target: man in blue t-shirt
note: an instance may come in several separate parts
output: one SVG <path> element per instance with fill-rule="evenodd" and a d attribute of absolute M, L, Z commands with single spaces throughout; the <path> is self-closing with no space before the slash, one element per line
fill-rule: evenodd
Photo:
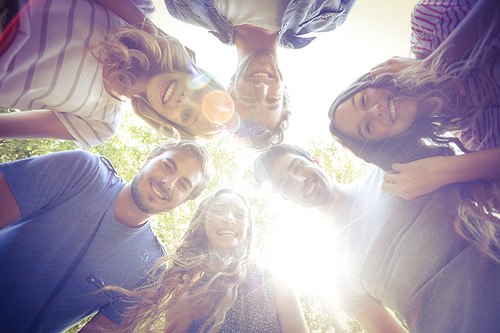
<path fill-rule="evenodd" d="M 408 332 L 385 308 L 390 308 L 402 315 L 411 332 L 498 332 L 500 300 L 500 264 L 484 254 L 474 245 L 459 237 L 454 229 L 452 219 L 439 204 L 448 205 L 447 201 L 442 197 L 439 203 L 431 193 L 408 201 L 381 189 L 385 172 L 377 167 L 366 177 L 348 186 L 339 184 L 329 178 L 309 152 L 293 145 L 282 144 L 272 147 L 258 157 L 254 164 L 255 177 L 260 186 L 270 188 L 297 205 L 318 209 L 338 232 L 332 242 L 338 243 L 338 253 L 323 253 L 324 264 L 336 263 L 338 271 L 331 281 L 335 284 L 338 304 L 347 314 L 360 322 L 367 331 L 394 332 Z"/>
<path fill-rule="evenodd" d="M 170 211 L 188 200 L 196 198 L 208 185 L 211 157 L 204 147 L 194 142 L 169 140 L 154 149 L 143 166 L 130 183 L 123 182 L 106 159 L 90 153 L 78 151 L 68 151 L 0 164 L 0 268 L 0 329 L 6 332 L 60 332 L 98 311 L 83 331 L 93 331 L 98 325 L 106 327 L 120 322 L 126 307 L 131 305 L 117 295 L 98 291 L 105 286 L 120 286 L 132 290 L 146 282 L 148 273 L 156 261 L 163 256 L 164 250 L 151 229 L 147 218 L 153 215 Z"/>

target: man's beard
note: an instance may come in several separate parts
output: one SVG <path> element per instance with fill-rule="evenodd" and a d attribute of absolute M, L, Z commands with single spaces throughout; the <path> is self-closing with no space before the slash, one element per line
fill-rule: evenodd
<path fill-rule="evenodd" d="M 166 208 L 165 210 L 158 209 L 153 207 L 149 204 L 150 200 L 148 199 L 146 195 L 141 194 L 138 183 L 139 183 L 141 177 L 140 173 L 133 178 L 131 188 L 131 195 L 134 202 L 141 212 L 150 215 L 154 215 L 166 212 Z"/>

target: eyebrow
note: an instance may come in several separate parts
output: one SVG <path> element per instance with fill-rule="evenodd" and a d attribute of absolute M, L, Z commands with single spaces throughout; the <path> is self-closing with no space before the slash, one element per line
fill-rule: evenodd
<path fill-rule="evenodd" d="M 358 134 L 364 139 L 365 139 L 367 138 L 363 135 L 361 125 L 363 124 L 359 124 L 358 127 Z M 355 97 L 357 95 L 353 95 L 351 98 L 351 101 L 354 108 L 356 108 Z"/>
<path fill-rule="evenodd" d="M 182 180 L 187 183 L 190 188 L 193 188 L 193 186 L 190 180 L 191 179 L 189 179 L 186 177 L 182 177 Z"/>
<path fill-rule="evenodd" d="M 363 135 L 361 128 L 361 125 L 363 124 L 359 124 L 358 127 L 358 132 L 361 137 L 365 139 L 367 138 Z"/>
<path fill-rule="evenodd" d="M 288 167 L 287 166 L 287 171 L 290 171 L 293 167 L 293 166 L 298 159 L 299 158 L 294 158 L 290 163 Z M 281 178 L 276 185 L 276 189 L 278 190 L 280 186 L 284 179 L 285 178 Z"/>
<path fill-rule="evenodd" d="M 178 169 L 177 166 L 176 162 L 171 158 L 166 158 L 167 161 L 172 164 L 173 169 L 177 172 Z M 187 183 L 190 188 L 193 188 L 192 182 L 188 178 L 184 176 L 184 177 L 180 178 L 186 183 Z"/>
<path fill-rule="evenodd" d="M 176 172 L 177 170 L 177 166 L 175 162 L 172 158 L 166 158 L 167 161 L 172 164 L 173 167 Z"/>

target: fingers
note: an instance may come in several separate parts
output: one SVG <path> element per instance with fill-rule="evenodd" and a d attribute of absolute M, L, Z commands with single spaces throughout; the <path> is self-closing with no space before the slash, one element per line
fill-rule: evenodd
<path fill-rule="evenodd" d="M 395 163 L 391 166 L 394 171 L 398 172 L 402 172 L 404 167 L 406 164 L 399 163 Z"/>
<path fill-rule="evenodd" d="M 384 183 L 396 183 L 399 177 L 398 178 L 398 174 L 394 173 L 392 173 L 388 172 L 384 177 Z"/>
<path fill-rule="evenodd" d="M 390 192 L 406 200 L 410 200 L 420 195 L 413 191 L 409 191 L 404 188 L 405 187 L 401 188 L 400 184 L 384 182 L 381 187 L 382 191 Z"/>
<path fill-rule="evenodd" d="M 371 69 L 370 74 L 371 78 L 373 79 L 384 72 L 384 71 L 387 61 L 386 62 L 379 64 Z"/>
<path fill-rule="evenodd" d="M 395 195 L 398 190 L 398 186 L 394 183 L 387 182 L 383 181 L 385 182 L 381 185 L 381 188 L 383 191 L 395 193 Z"/>

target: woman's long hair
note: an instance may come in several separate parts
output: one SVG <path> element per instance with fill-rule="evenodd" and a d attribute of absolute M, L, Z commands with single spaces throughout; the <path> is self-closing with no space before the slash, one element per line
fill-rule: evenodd
<path fill-rule="evenodd" d="M 95 58 L 107 68 L 109 73 L 109 85 L 121 85 L 134 84 L 140 77 L 151 77 L 158 73 L 182 72 L 191 74 L 193 70 L 201 74 L 209 74 L 193 64 L 184 46 L 176 39 L 164 33 L 153 26 L 143 26 L 142 30 L 126 25 L 113 28 L 107 35 L 105 42 L 99 43 L 90 49 Z M 184 139 L 211 138 L 220 132 L 215 130 L 209 133 L 202 132 L 194 128 L 186 128 L 167 119 L 153 109 L 145 96 L 133 96 L 131 100 L 133 111 L 147 123 L 161 134 L 167 137 Z M 212 76 L 207 86 L 209 90 L 224 90 L 223 86 Z"/>
<path fill-rule="evenodd" d="M 253 220 L 248 203 L 245 197 L 231 189 L 220 189 L 210 195 L 202 201 L 193 216 L 187 231 L 175 253 L 159 260 L 155 266 L 153 277 L 154 284 L 146 288 L 131 292 L 118 287 L 109 287 L 105 289 L 115 290 L 135 299 L 139 298 L 139 303 L 130 309 L 116 331 L 121 332 L 131 332 L 137 330 L 145 332 L 187 332 L 193 320 L 203 318 L 212 314 L 205 323 L 201 331 L 205 331 L 210 326 L 209 333 L 217 332 L 223 323 L 227 312 L 235 302 L 238 294 L 237 288 L 246 280 L 247 267 L 250 262 L 250 252 L 253 239 Z M 245 203 L 249 211 L 249 226 L 246 240 L 228 255 L 219 254 L 210 247 L 205 231 L 206 214 L 218 196 L 225 193 L 229 193 L 239 196 Z"/>
<path fill-rule="evenodd" d="M 405 163 L 433 156 L 450 156 L 455 154 L 452 143 L 464 153 L 470 153 L 457 138 L 445 134 L 450 131 L 466 129 L 471 126 L 483 109 L 492 106 L 493 91 L 489 91 L 486 84 L 482 84 L 476 92 L 484 97 L 482 103 L 474 106 L 467 103 L 459 104 L 456 98 L 458 86 L 472 76 L 478 76 L 484 83 L 486 79 L 483 73 L 484 66 L 491 56 L 498 56 L 498 51 L 490 52 L 488 44 L 482 39 L 468 58 L 445 68 L 442 60 L 438 56 L 429 69 L 410 67 L 398 76 L 388 73 L 372 79 L 369 73 L 360 77 L 334 101 L 329 111 L 330 125 L 330 132 L 342 145 L 369 163 L 373 163 L 387 171 L 392 170 L 392 163 Z M 416 120 L 407 131 L 398 136 L 378 141 L 368 140 L 361 144 L 341 133 L 335 121 L 335 112 L 340 104 L 349 99 L 360 91 L 369 87 L 379 87 L 391 90 L 396 98 L 412 98 L 416 100 L 419 108 L 426 108 L 428 116 Z M 500 262 L 500 180 L 495 179 L 453 184 L 444 187 L 432 194 L 438 196 L 437 200 L 448 213 L 454 224 L 456 231 L 461 237 L 474 244 L 484 253 L 494 260 Z M 465 96 L 466 99 L 473 96 Z"/>

